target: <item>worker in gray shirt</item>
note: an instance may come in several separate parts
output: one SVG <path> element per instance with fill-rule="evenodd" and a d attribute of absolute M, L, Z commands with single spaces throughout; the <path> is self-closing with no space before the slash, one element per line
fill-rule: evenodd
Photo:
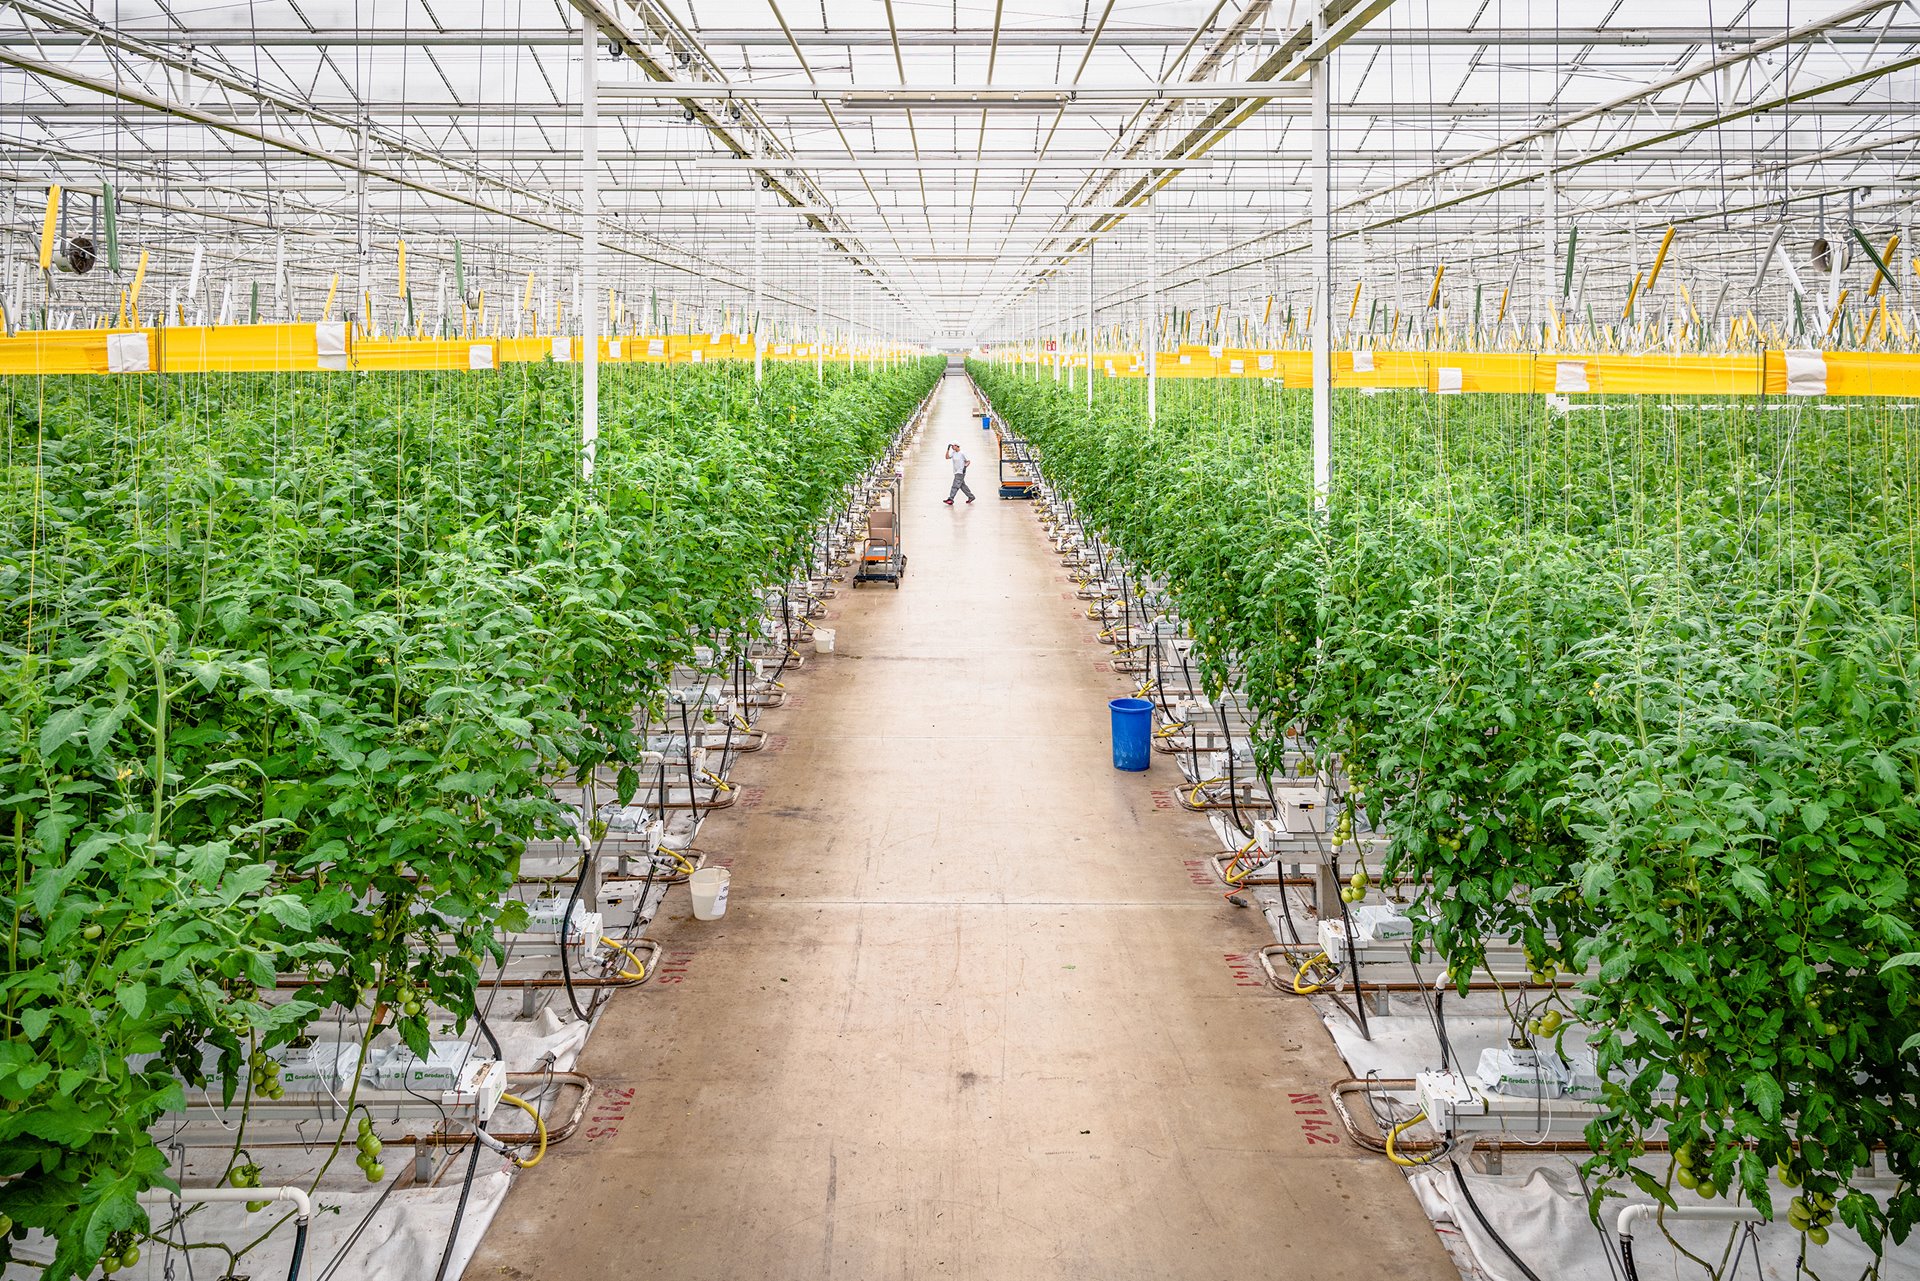
<path fill-rule="evenodd" d="M 970 462 L 957 443 L 951 443 L 947 448 L 946 455 L 952 466 L 953 479 L 948 498 L 944 501 L 946 505 L 953 505 L 956 494 L 965 493 L 969 505 L 975 501 L 975 496 L 966 483 L 965 474 Z"/>

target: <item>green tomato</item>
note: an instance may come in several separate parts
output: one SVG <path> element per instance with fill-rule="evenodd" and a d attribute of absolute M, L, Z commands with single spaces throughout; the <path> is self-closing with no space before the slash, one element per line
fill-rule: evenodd
<path fill-rule="evenodd" d="M 136 1244 L 129 1244 L 119 1257 L 120 1265 L 124 1268 L 131 1268 L 137 1265 L 140 1259 L 140 1250 Z"/>
<path fill-rule="evenodd" d="M 1355 890 L 1364 890 L 1370 885 L 1370 879 L 1367 873 L 1363 871 L 1355 871 L 1348 882 Z"/>
<path fill-rule="evenodd" d="M 362 1132 L 356 1141 L 356 1146 L 359 1152 L 366 1155 L 375 1155 L 383 1148 L 380 1140 L 370 1132 Z"/>
<path fill-rule="evenodd" d="M 402 1006 L 403 1012 L 411 1017 L 420 1015 L 424 1007 L 420 1001 L 410 997 Z"/>
<path fill-rule="evenodd" d="M 84 939 L 90 941 L 99 939 L 103 932 L 102 927 L 96 923 L 90 923 L 83 927 L 81 932 Z"/>
<path fill-rule="evenodd" d="M 1675 1180 L 1681 1187 L 1691 1190 L 1697 1188 L 1698 1184 L 1689 1167 L 1681 1166 L 1675 1171 Z"/>
<path fill-rule="evenodd" d="M 10 1216 L 4 1213 L 0 1213 L 0 1236 L 10 1233 L 13 1227 L 13 1221 Z"/>
<path fill-rule="evenodd" d="M 1830 1236 L 1828 1229 L 1824 1227 L 1811 1227 L 1807 1233 L 1808 1241 L 1817 1246 L 1823 1246 L 1827 1244 Z"/>
<path fill-rule="evenodd" d="M 385 1173 L 383 1164 L 376 1162 L 364 1167 L 368 1183 L 377 1184 L 384 1180 Z"/>

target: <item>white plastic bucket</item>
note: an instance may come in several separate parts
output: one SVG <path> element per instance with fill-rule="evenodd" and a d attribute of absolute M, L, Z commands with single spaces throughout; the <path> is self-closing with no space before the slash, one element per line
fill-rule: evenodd
<path fill-rule="evenodd" d="M 693 872 L 689 882 L 695 919 L 713 920 L 725 915 L 729 890 L 730 871 L 724 868 L 704 867 Z"/>
<path fill-rule="evenodd" d="M 815 626 L 813 630 L 813 646 L 815 654 L 830 654 L 834 652 L 837 635 L 836 630 Z"/>

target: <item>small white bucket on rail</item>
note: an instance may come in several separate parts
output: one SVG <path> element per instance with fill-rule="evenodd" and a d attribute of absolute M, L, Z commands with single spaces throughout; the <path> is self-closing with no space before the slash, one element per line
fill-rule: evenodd
<path fill-rule="evenodd" d="M 837 635 L 836 630 L 814 626 L 813 631 L 813 647 L 815 654 L 830 654 L 834 652 Z"/>
<path fill-rule="evenodd" d="M 697 920 L 713 920 L 725 915 L 729 891 L 730 871 L 726 868 L 704 867 L 694 871 L 689 881 L 694 915 Z"/>

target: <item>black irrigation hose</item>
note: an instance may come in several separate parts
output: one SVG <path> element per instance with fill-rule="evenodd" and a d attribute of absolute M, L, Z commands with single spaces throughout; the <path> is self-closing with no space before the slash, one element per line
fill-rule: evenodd
<path fill-rule="evenodd" d="M 1474 1197 L 1456 1160 L 1450 1163 L 1455 1181 L 1475 1218 L 1505 1255 L 1519 1270 L 1527 1281 L 1539 1281 L 1538 1277 L 1520 1258 L 1511 1247 L 1490 1224 Z M 1632 1260 L 1630 1241 L 1623 1241 L 1628 1281 L 1638 1281 Z"/>
<path fill-rule="evenodd" d="M 449 1269 L 477 1170 L 477 1163 L 482 1145 L 477 1140 L 469 1145 L 470 1152 L 469 1161 L 438 1269 L 434 1281 L 445 1281 Z M 485 1037 L 496 1061 L 504 1058 L 500 1044 L 488 1025 L 483 1015 L 476 1015 L 478 1028 Z M 564 953 L 564 930 L 563 926 L 563 957 Z M 296 1269 L 298 1246 L 296 1242 Z"/>
<path fill-rule="evenodd" d="M 1237 802 L 1237 780 L 1234 759 L 1234 740 L 1223 703 L 1215 705 L 1226 748 L 1226 757 L 1229 807 L 1236 831 L 1244 835 L 1251 835 L 1251 830 L 1241 814 Z"/>
<path fill-rule="evenodd" d="M 309 1228 L 309 1224 L 302 1220 L 296 1220 L 290 1265 L 288 1275 L 288 1281 L 298 1281 L 303 1263 Z"/>
<path fill-rule="evenodd" d="M 591 1016 L 581 1008 L 572 979 L 568 950 L 574 908 L 578 901 L 586 870 L 586 859 L 597 858 L 597 849 L 588 849 L 583 855 L 578 874 L 574 877 L 571 890 L 563 912 L 559 935 L 559 949 L 563 983 L 571 1009 L 579 1020 L 585 1021 Z"/>

